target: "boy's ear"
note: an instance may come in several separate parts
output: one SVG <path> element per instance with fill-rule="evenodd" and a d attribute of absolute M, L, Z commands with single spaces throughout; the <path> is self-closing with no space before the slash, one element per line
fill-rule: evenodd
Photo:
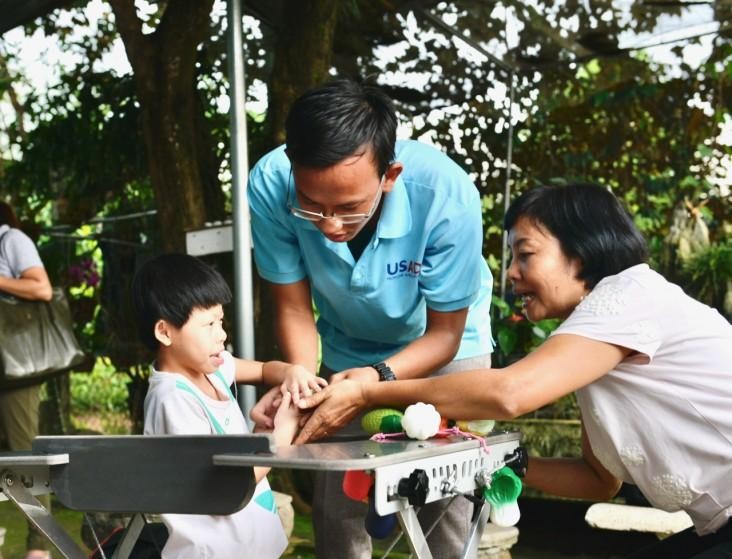
<path fill-rule="evenodd" d="M 171 331 L 171 325 L 167 321 L 160 319 L 155 324 L 154 329 L 154 333 L 155 337 L 161 345 L 166 346 L 170 346 L 172 342 Z"/>

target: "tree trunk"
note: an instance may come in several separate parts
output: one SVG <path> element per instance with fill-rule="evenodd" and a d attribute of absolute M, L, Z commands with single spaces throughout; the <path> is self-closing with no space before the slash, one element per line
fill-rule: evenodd
<path fill-rule="evenodd" d="M 200 99 L 196 90 L 195 69 L 197 49 L 209 28 L 209 19 L 213 0 L 180 0 L 168 3 L 153 34 L 142 34 L 142 23 L 137 17 L 133 0 L 110 0 L 134 74 L 137 94 L 141 106 L 142 124 L 152 185 L 155 195 L 163 249 L 169 251 L 183 251 L 185 244 L 184 230 L 203 226 L 208 214 L 207 203 L 223 201 L 216 178 L 217 168 L 205 127 Z M 213 215 L 220 215 L 222 203 L 211 209 Z M 206 190 L 215 194 L 206 196 Z"/>
<path fill-rule="evenodd" d="M 268 86 L 269 98 L 267 117 L 270 147 L 274 147 L 284 142 L 284 125 L 287 113 L 293 101 L 306 90 L 328 79 L 339 5 L 336 0 L 307 0 L 288 4 L 284 10 L 276 43 L 273 67 Z M 255 353 L 258 359 L 266 360 L 278 357 L 272 314 L 269 310 L 272 306 L 269 290 L 258 277 L 254 280 L 254 318 L 257 332 Z"/>
<path fill-rule="evenodd" d="M 206 209 L 196 150 L 196 132 L 191 110 L 195 105 L 193 91 L 177 92 L 162 83 L 158 94 L 148 97 L 142 107 L 143 130 L 149 162 L 149 169 L 156 200 L 163 248 L 167 251 L 182 251 L 185 246 L 184 230 L 202 226 L 206 220 Z"/>
<path fill-rule="evenodd" d="M 315 85 L 325 81 L 329 78 L 339 2 L 335 0 L 305 0 L 289 3 L 283 13 L 282 26 L 276 42 L 274 62 L 269 84 L 268 124 L 273 147 L 284 142 L 284 125 L 287 113 L 293 101 L 306 90 Z"/>

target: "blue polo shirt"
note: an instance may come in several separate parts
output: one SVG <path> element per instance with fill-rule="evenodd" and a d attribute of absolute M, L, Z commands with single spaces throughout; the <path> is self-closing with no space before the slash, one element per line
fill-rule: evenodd
<path fill-rule="evenodd" d="M 287 207 L 288 193 L 294 197 L 294 185 L 289 184 L 290 163 L 282 146 L 265 155 L 251 171 L 248 186 L 255 260 L 259 273 L 265 280 L 279 284 L 291 283 L 308 278 L 319 315 L 317 326 L 321 338 L 323 363 L 335 371 L 366 365 L 386 359 L 423 334 L 426 326 L 426 308 L 445 312 L 470 307 L 466 327 L 456 360 L 490 353 L 492 349 L 489 309 L 493 279 L 481 253 L 483 237 L 480 195 L 466 172 L 442 152 L 416 141 L 398 141 L 395 158 L 405 166 L 393 189 L 383 197 L 383 205 L 375 233 L 357 262 L 346 244 L 329 241 L 312 223 L 291 215 Z"/>

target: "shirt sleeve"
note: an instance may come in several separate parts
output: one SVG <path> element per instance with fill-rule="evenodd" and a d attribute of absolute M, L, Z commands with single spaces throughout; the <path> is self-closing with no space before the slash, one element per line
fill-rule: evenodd
<path fill-rule="evenodd" d="M 646 364 L 652 359 L 662 342 L 662 329 L 657 318 L 655 299 L 649 289 L 633 279 L 618 275 L 602 280 L 584 299 L 561 326 L 550 335 L 573 334 L 627 348 L 636 353 L 630 359 L 633 363 Z"/>
<path fill-rule="evenodd" d="M 467 205 L 463 204 L 456 205 L 452 211 L 442 216 L 430 235 L 420 276 L 420 287 L 429 308 L 441 312 L 450 312 L 468 307 L 477 297 L 481 286 L 482 246 L 482 218 L 479 203 Z"/>
<path fill-rule="evenodd" d="M 11 229 L 5 235 L 2 240 L 2 251 L 8 262 L 9 267 L 14 277 L 18 278 L 27 270 L 34 267 L 43 267 L 38 251 L 34 243 L 26 234 L 19 230 L 15 229 Z"/>
<path fill-rule="evenodd" d="M 156 435 L 174 435 L 178 434 L 191 435 L 212 435 L 211 425 L 204 409 L 194 396 L 181 390 L 174 390 L 167 393 L 151 407 L 152 417 L 145 420 L 145 434 Z"/>
<path fill-rule="evenodd" d="M 288 219 L 287 196 L 288 182 L 282 171 L 278 172 L 263 169 L 264 165 L 261 161 L 250 173 L 248 191 L 255 262 L 260 276 L 268 281 L 279 284 L 293 283 L 307 277 L 297 238 Z"/>

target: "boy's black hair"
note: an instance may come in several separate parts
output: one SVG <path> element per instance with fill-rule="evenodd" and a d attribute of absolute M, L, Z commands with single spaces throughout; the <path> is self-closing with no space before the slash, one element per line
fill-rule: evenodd
<path fill-rule="evenodd" d="M 152 350 L 157 350 L 159 344 L 154 335 L 154 328 L 157 321 L 162 319 L 180 329 L 186 322 L 195 308 L 207 309 L 219 304 L 224 305 L 231 301 L 232 295 L 229 287 L 219 272 L 199 259 L 189 255 L 172 253 L 157 256 L 143 264 L 134 276 L 131 289 L 133 306 L 142 342 Z"/>
<path fill-rule="evenodd" d="M 293 163 L 308 168 L 324 168 L 335 164 L 354 154 L 364 145 L 370 145 L 373 149 L 380 176 L 393 163 L 396 138 L 397 119 L 392 100 L 376 86 L 358 84 L 351 80 L 342 79 L 333 81 L 308 91 L 298 98 L 291 107 L 285 124 L 287 153 Z"/>
<path fill-rule="evenodd" d="M 646 261 L 648 256 L 647 244 L 629 214 L 616 197 L 604 187 L 595 184 L 575 183 L 564 186 L 541 186 L 525 192 L 512 202 L 504 218 L 504 228 L 508 232 L 521 217 L 526 217 L 536 224 L 541 226 L 558 239 L 563 252 L 569 257 L 579 258 L 583 266 L 578 278 L 584 280 L 590 290 L 603 278 L 620 272 L 628 268 Z"/>

